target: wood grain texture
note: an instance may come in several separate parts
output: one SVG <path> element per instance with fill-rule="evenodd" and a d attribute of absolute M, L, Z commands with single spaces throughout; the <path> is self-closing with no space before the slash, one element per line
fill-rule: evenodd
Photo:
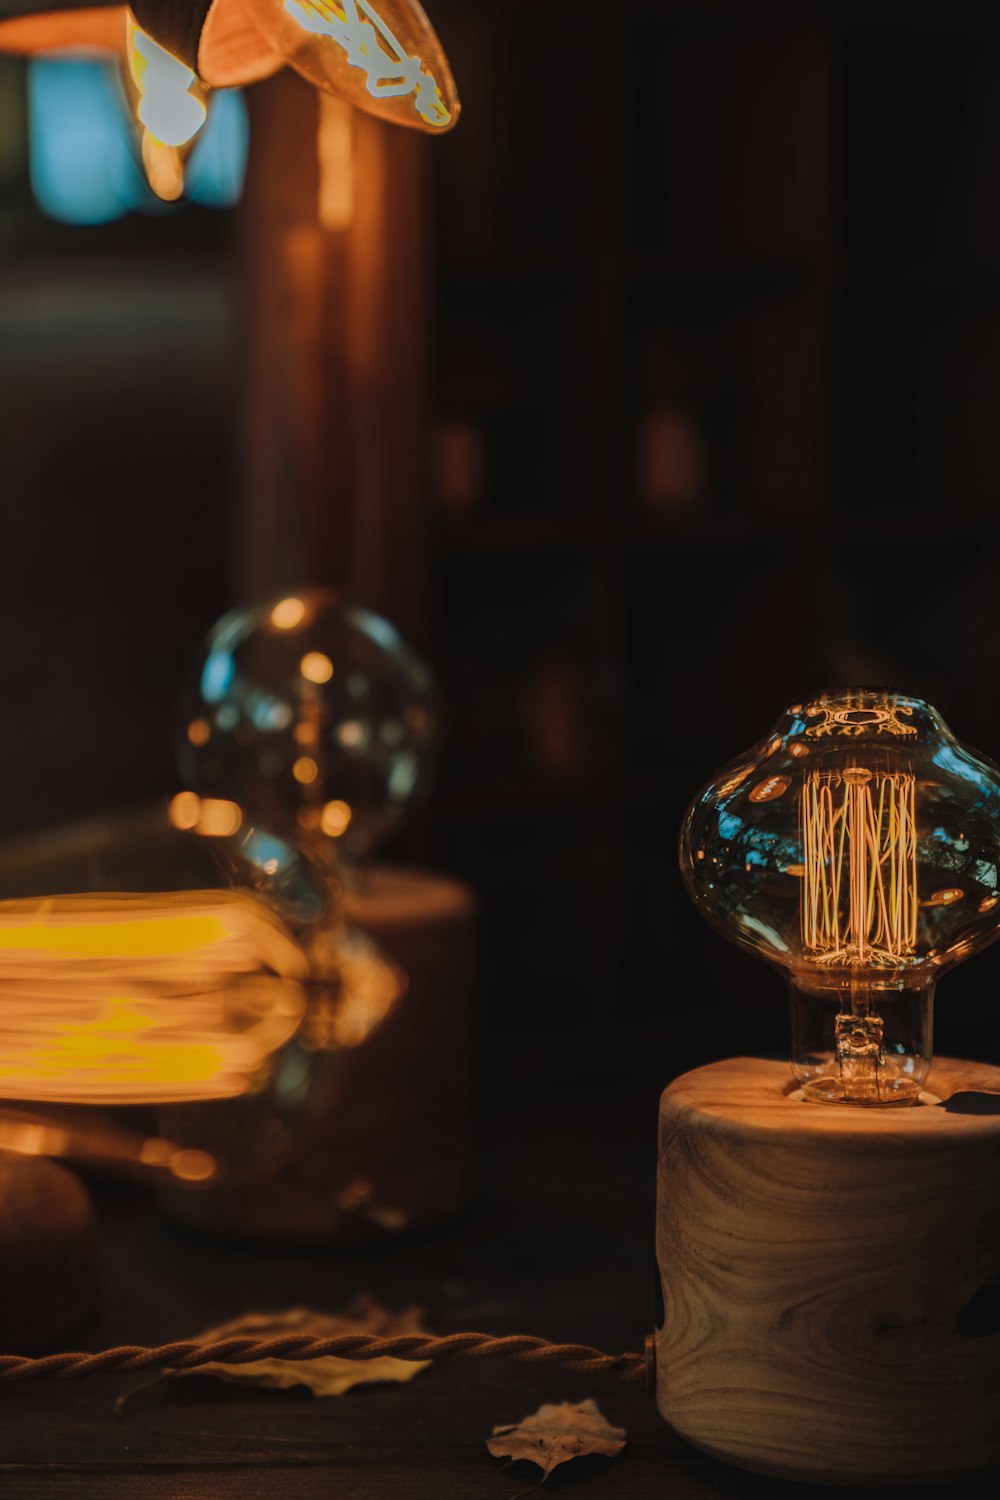
<path fill-rule="evenodd" d="M 845 1484 L 924 1482 L 964 1476 L 1000 1461 L 1000 1334 L 978 1326 L 976 1338 L 959 1333 L 955 1320 L 977 1292 L 1000 1272 L 1000 1112 L 1000 1069 L 941 1059 L 934 1067 L 927 1089 L 945 1103 L 885 1111 L 810 1104 L 794 1097 L 785 1063 L 738 1058 L 696 1070 L 675 1081 L 661 1097 L 656 1251 L 663 1287 L 663 1322 L 657 1333 L 658 1405 L 678 1433 L 714 1457 L 779 1477 Z"/>
<path fill-rule="evenodd" d="M 478 1207 L 449 1232 L 375 1254 L 310 1253 L 289 1247 L 249 1248 L 172 1230 L 156 1215 L 149 1189 L 105 1182 L 97 1189 L 104 1296 L 96 1319 L 71 1342 L 90 1349 L 178 1337 L 255 1307 L 287 1306 L 293 1300 L 334 1310 L 366 1290 L 389 1308 L 422 1303 L 434 1330 L 533 1331 L 554 1338 L 583 1338 L 605 1349 L 638 1349 L 650 1323 L 656 1093 L 613 1083 L 541 1084 L 533 1033 L 521 1035 L 523 1072 L 509 1072 L 481 1101 Z M 29 1381 L 0 1390 L 2 1500 L 505 1500 L 530 1488 L 538 1473 L 510 1474 L 486 1452 L 485 1440 L 496 1423 L 516 1421 L 543 1402 L 595 1398 L 610 1421 L 627 1429 L 630 1444 L 619 1461 L 561 1494 L 595 1500 L 777 1500 L 775 1481 L 711 1461 L 672 1433 L 642 1389 L 541 1368 L 490 1361 L 442 1363 L 405 1387 L 367 1387 L 340 1399 L 316 1399 L 303 1392 L 255 1391 L 191 1376 L 159 1396 L 138 1397 L 122 1421 L 112 1415 L 113 1400 L 130 1381 L 114 1374 L 75 1381 Z M 921 1493 L 921 1500 L 995 1500 L 995 1481 Z M 779 1500 L 816 1500 L 816 1491 L 790 1485 Z"/>

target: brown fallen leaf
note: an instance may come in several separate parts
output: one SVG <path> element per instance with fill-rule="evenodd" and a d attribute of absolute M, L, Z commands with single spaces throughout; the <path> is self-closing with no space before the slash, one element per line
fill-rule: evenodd
<path fill-rule="evenodd" d="M 592 1399 L 580 1403 L 544 1404 L 533 1414 L 510 1426 L 496 1426 L 486 1445 L 492 1456 L 531 1461 L 542 1469 L 543 1482 L 555 1468 L 575 1458 L 590 1455 L 602 1455 L 612 1459 L 618 1456 L 626 1445 L 626 1430 L 610 1426 Z"/>
<path fill-rule="evenodd" d="M 207 1363 L 187 1370 L 167 1368 L 127 1392 L 115 1402 L 116 1415 L 121 1415 L 136 1394 L 187 1375 L 209 1375 L 231 1383 L 280 1388 L 305 1385 L 317 1396 L 339 1396 L 357 1384 L 410 1381 L 432 1362 L 381 1357 L 360 1361 L 327 1356 L 312 1360 L 266 1359 L 243 1364 Z M 350 1333 L 364 1333 L 381 1336 L 427 1332 L 422 1325 L 422 1309 L 410 1308 L 398 1313 L 388 1312 L 366 1295 L 359 1298 L 339 1315 L 298 1307 L 281 1312 L 249 1313 L 193 1335 L 200 1342 L 210 1342 L 244 1334 L 266 1337 L 303 1333 L 318 1338 Z"/>
<path fill-rule="evenodd" d="M 267 1359 L 242 1364 L 208 1363 L 186 1371 L 170 1371 L 172 1376 L 208 1374 L 233 1383 L 282 1388 L 305 1384 L 316 1396 L 335 1396 L 363 1383 L 408 1382 L 430 1364 L 388 1357 L 359 1361 L 330 1356 L 306 1361 Z M 369 1297 L 359 1298 L 341 1314 L 329 1314 L 306 1308 L 293 1308 L 278 1313 L 250 1313 L 197 1334 L 199 1341 L 208 1342 L 245 1334 L 268 1337 L 292 1333 L 305 1333 L 318 1338 L 350 1333 L 366 1333 L 381 1337 L 426 1332 L 421 1323 L 421 1309 L 413 1308 L 391 1314 Z"/>

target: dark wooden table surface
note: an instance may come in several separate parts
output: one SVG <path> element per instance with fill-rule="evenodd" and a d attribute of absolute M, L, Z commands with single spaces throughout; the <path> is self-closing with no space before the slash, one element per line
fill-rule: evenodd
<path fill-rule="evenodd" d="M 335 1311 L 366 1291 L 390 1308 L 421 1303 L 432 1331 L 529 1332 L 615 1350 L 639 1350 L 651 1324 L 655 1091 L 622 1092 L 594 1083 L 541 1095 L 526 1073 L 482 1132 L 476 1195 L 465 1220 L 436 1237 L 371 1253 L 345 1255 L 252 1249 L 192 1237 L 166 1225 L 146 1192 L 118 1188 L 100 1191 L 104 1282 L 102 1311 L 72 1343 L 85 1348 L 186 1337 L 239 1312 L 305 1303 Z M 467 1363 L 442 1361 L 405 1386 L 361 1387 L 340 1398 L 317 1399 L 302 1391 L 255 1391 L 190 1376 L 157 1395 L 142 1396 L 122 1420 L 112 1414 L 113 1399 L 137 1377 L 108 1375 L 68 1382 L 44 1381 L 0 1388 L 0 1500 L 373 1500 L 506 1500 L 531 1488 L 537 1469 L 502 1470 L 483 1445 L 495 1424 L 514 1422 L 544 1402 L 595 1398 L 609 1420 L 627 1429 L 629 1444 L 621 1459 L 575 1480 L 567 1494 L 620 1500 L 821 1495 L 817 1491 L 742 1474 L 704 1458 L 668 1432 L 642 1387 L 499 1361 Z M 996 1495 L 996 1485 L 965 1487 L 967 1500 Z"/>

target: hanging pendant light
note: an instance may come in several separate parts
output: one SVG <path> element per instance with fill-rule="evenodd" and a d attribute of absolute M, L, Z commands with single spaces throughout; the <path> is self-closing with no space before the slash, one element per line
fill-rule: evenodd
<path fill-rule="evenodd" d="M 150 189 L 162 201 L 171 202 L 181 198 L 185 185 L 185 162 L 207 119 L 209 91 L 193 70 L 164 48 L 139 26 L 131 10 L 121 5 L 25 15 L 0 24 L 0 48 L 34 57 L 105 57 L 118 60 L 122 89 L 137 137 L 138 151 Z M 127 130 L 123 113 L 122 127 Z"/>
<path fill-rule="evenodd" d="M 127 62 L 123 72 L 128 97 L 140 136 L 141 156 L 147 179 L 155 195 L 166 202 L 178 199 L 184 191 L 184 164 L 195 140 L 207 118 L 208 110 L 207 89 L 188 66 L 162 47 L 136 23 L 130 10 L 126 15 L 125 49 Z"/>
<path fill-rule="evenodd" d="M 444 50 L 417 0 L 134 0 L 132 11 L 140 29 L 211 88 L 235 87 L 259 81 L 288 64 L 322 91 L 342 97 L 356 107 L 395 124 L 436 134 L 453 127 L 461 106 Z M 125 8 L 59 0 L 0 0 L 0 50 L 22 54 L 91 47 L 120 51 Z"/>

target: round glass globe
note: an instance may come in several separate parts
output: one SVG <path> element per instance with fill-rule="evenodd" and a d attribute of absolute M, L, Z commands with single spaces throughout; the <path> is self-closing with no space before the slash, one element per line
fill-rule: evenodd
<path fill-rule="evenodd" d="M 431 672 L 387 619 L 328 590 L 312 588 L 228 613 L 209 634 L 195 680 L 182 699 L 177 756 L 185 783 L 208 796 L 231 796 L 274 827 L 306 845 L 329 866 L 339 850 L 358 860 L 370 853 L 427 790 L 440 734 L 440 710 Z"/>

